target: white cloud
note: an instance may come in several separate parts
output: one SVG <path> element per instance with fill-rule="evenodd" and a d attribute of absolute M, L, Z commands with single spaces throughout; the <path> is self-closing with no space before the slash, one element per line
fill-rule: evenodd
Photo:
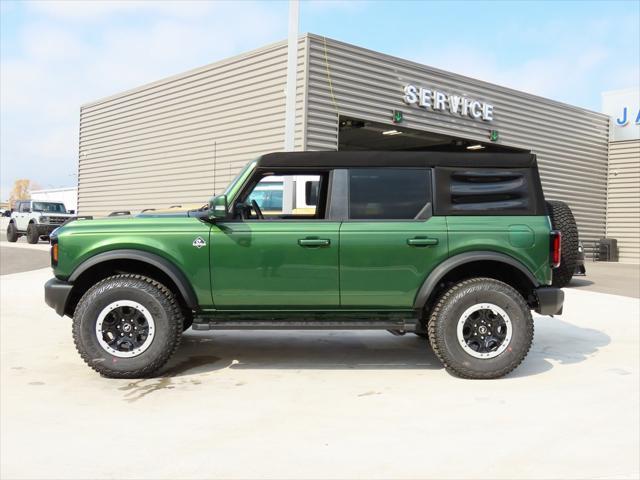
<path fill-rule="evenodd" d="M 73 184 L 77 166 L 79 109 L 81 104 L 196 67 L 282 39 L 286 36 L 286 3 L 246 2 L 239 9 L 236 2 L 46 2 L 28 3 L 27 18 L 11 41 L 11 49 L 6 48 L 8 39 L 3 35 L 4 50 L 0 65 L 0 109 L 1 117 L 0 142 L 1 171 L 0 198 L 6 198 L 15 178 L 30 178 L 43 185 Z"/>
<path fill-rule="evenodd" d="M 448 43 L 445 47 L 426 50 L 431 53 L 415 60 L 436 67 L 519 90 L 596 110 L 600 108 L 600 91 L 627 87 L 640 84 L 638 60 L 640 43 L 629 44 L 628 38 L 637 38 L 638 27 L 637 17 L 631 14 L 625 17 L 610 16 L 582 21 L 572 22 L 570 18 L 550 19 L 547 23 L 522 24 L 510 23 L 500 29 L 499 35 L 503 43 L 489 49 L 479 40 L 477 45 Z M 517 53 L 521 50 L 527 52 L 526 57 L 518 58 Z"/>
<path fill-rule="evenodd" d="M 128 14 L 162 15 L 171 17 L 198 18 L 209 14 L 230 2 L 196 1 L 165 1 L 131 0 L 124 1 L 110 0 L 94 0 L 88 1 L 66 0 L 59 1 L 42 0 L 29 2 L 29 6 L 32 13 L 39 14 L 55 19 L 73 21 L 105 21 L 107 17 Z"/>

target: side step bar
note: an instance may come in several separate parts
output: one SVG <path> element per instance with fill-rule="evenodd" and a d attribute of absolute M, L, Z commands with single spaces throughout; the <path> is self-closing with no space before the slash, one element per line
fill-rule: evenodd
<path fill-rule="evenodd" d="M 196 318 L 192 326 L 193 330 L 203 331 L 210 330 L 236 330 L 241 329 L 264 330 L 325 330 L 329 329 L 352 330 L 391 330 L 403 332 L 412 332 L 416 330 L 417 319 L 393 320 L 347 320 L 341 321 L 329 320 L 325 321 L 319 320 L 260 320 L 256 321 L 248 320 L 212 320 L 200 318 Z"/>

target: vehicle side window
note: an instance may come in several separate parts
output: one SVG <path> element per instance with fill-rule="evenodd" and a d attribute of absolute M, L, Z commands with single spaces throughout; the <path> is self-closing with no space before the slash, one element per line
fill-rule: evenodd
<path fill-rule="evenodd" d="M 20 203 L 19 212 L 24 213 L 28 212 L 29 210 L 29 202 L 22 202 Z"/>
<path fill-rule="evenodd" d="M 351 169 L 349 173 L 349 219 L 409 220 L 426 218 L 425 212 L 431 202 L 430 173 L 427 168 L 378 168 L 374 169 L 365 168 L 361 169 Z"/>
<path fill-rule="evenodd" d="M 254 211 L 249 212 L 252 202 L 256 202 L 265 220 L 274 219 L 285 219 L 289 220 L 302 219 L 319 219 L 324 218 L 324 203 L 326 199 L 326 194 L 323 190 L 323 186 L 326 182 L 327 174 L 305 174 L 294 173 L 290 174 L 268 174 L 262 177 L 250 191 L 244 202 L 246 217 L 252 219 L 258 219 Z"/>

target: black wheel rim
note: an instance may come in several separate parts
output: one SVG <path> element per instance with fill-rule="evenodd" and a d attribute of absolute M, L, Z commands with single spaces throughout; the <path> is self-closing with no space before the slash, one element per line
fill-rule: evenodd
<path fill-rule="evenodd" d="M 154 335 L 154 322 L 146 308 L 136 302 L 128 301 L 122 301 L 113 303 L 103 309 L 99 315 L 96 327 L 96 333 L 99 343 L 107 352 L 120 357 L 132 357 L 138 355 L 148 348 Z"/>
<path fill-rule="evenodd" d="M 478 358 L 493 358 L 504 351 L 511 339 L 511 320 L 504 310 L 494 304 L 477 304 L 467 309 L 460 318 L 458 326 L 458 339 L 464 350 L 471 355 Z"/>

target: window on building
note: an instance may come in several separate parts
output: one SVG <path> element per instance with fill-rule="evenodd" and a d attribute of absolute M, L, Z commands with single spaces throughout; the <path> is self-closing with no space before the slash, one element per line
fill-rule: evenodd
<path fill-rule="evenodd" d="M 349 218 L 354 219 L 409 220 L 425 218 L 431 197 L 429 182 L 429 170 L 416 168 L 391 168 L 369 169 L 350 169 L 349 192 Z"/>

